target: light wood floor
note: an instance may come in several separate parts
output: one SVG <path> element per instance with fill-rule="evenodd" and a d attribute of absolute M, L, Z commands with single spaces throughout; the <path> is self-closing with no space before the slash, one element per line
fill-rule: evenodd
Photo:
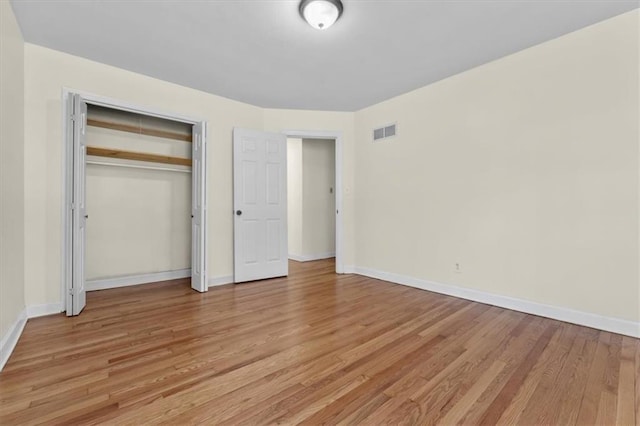
<path fill-rule="evenodd" d="M 292 261 L 290 278 L 214 288 L 204 295 L 191 291 L 186 279 L 90 293 L 86 310 L 78 317 L 50 316 L 29 321 L 11 359 L 0 376 L 0 424 L 38 423 L 65 424 L 105 423 L 146 424 L 181 424 L 197 423 L 239 425 L 259 423 L 432 424 L 579 424 L 634 425 L 640 418 L 640 340 L 352 275 L 336 276 L 332 260 L 301 264 Z"/>

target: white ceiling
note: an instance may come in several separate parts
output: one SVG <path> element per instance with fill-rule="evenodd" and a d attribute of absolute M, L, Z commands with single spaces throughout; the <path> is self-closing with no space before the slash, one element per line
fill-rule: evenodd
<path fill-rule="evenodd" d="M 344 14 L 334 26 L 325 31 L 318 31 L 307 25 L 298 15 L 298 1 L 267 0 L 187 1 L 101 0 L 50 1 L 11 0 L 26 41 L 233 99 L 264 107 L 352 111 L 362 108 L 638 7 L 638 0 L 344 0 Z"/>

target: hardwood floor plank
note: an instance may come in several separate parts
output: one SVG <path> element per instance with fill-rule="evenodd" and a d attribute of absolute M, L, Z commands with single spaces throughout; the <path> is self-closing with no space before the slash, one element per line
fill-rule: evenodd
<path fill-rule="evenodd" d="M 617 399 L 615 394 L 607 390 L 601 392 L 599 403 L 598 407 L 596 419 L 594 424 L 599 425 L 611 425 L 615 424 L 616 417 L 617 403 Z"/>
<path fill-rule="evenodd" d="M 498 360 L 493 362 L 489 368 L 478 378 L 464 395 L 451 408 L 444 417 L 439 420 L 442 424 L 456 424 L 462 420 L 468 412 L 489 386 L 504 369 L 507 365 L 502 361 Z"/>
<path fill-rule="evenodd" d="M 459 327 L 446 341 L 447 344 L 439 348 L 437 357 L 433 357 L 416 367 L 413 375 L 405 376 L 385 390 L 386 395 L 393 396 L 368 418 L 368 422 L 374 422 L 379 418 L 385 418 L 395 412 L 408 399 L 419 402 L 423 407 L 429 404 L 428 400 L 433 399 L 443 405 L 447 402 L 446 393 L 454 388 L 447 386 L 440 388 L 432 394 L 433 389 L 439 387 L 445 378 L 451 378 L 451 375 L 457 375 L 462 368 L 472 369 L 473 363 L 468 362 L 468 350 L 460 342 L 468 342 L 476 335 L 486 335 L 489 331 L 500 333 L 501 327 L 495 327 L 496 324 L 501 323 L 508 327 L 516 327 L 503 322 L 509 314 L 498 308 L 492 308 L 482 313 L 478 318 L 493 318 L 487 322 L 480 321 L 470 328 Z M 440 416 L 440 410 L 430 406 L 428 413 L 420 408 L 418 416 Z M 480 355 L 475 359 L 479 362 L 486 357 Z M 422 417 L 420 421 L 427 421 Z M 451 382 L 446 380 L 445 385 Z M 462 380 L 458 374 L 458 380 Z"/>
<path fill-rule="evenodd" d="M 203 294 L 191 291 L 188 278 L 88 293 L 86 310 L 74 319 L 59 315 L 30 319 L 0 378 L 0 424 L 216 424 L 235 425 L 281 423 L 306 424 L 636 424 L 640 414 L 640 340 L 354 275 L 335 275 L 333 259 L 313 262 L 290 262 L 290 277 L 214 288 Z"/>
<path fill-rule="evenodd" d="M 321 392 L 315 392 L 312 399 L 307 401 L 301 407 L 299 403 L 285 415 L 277 419 L 276 422 L 282 424 L 299 424 L 306 419 L 338 399 L 343 395 L 347 394 L 358 388 L 370 378 L 364 375 L 358 375 L 357 377 L 336 389 L 332 387 L 327 387 Z"/>
<path fill-rule="evenodd" d="M 540 353 L 536 351 L 541 342 L 545 338 L 546 326 L 545 321 L 539 317 L 533 318 L 526 316 L 510 334 L 511 338 L 506 343 L 504 349 L 497 359 L 505 363 L 505 367 L 487 387 L 459 422 L 465 424 L 495 424 L 497 420 L 511 400 L 517 388 L 528 372 L 527 360 L 532 359 L 532 351 L 536 358 Z"/>
<path fill-rule="evenodd" d="M 586 335 L 582 333 L 584 328 L 565 323 L 562 327 L 560 346 L 563 353 L 555 356 L 555 360 L 548 364 L 545 372 L 538 385 L 521 418 L 525 422 L 532 419 L 536 422 L 542 424 L 558 424 L 560 415 L 566 415 L 563 411 L 563 407 L 577 407 L 582 397 L 580 389 L 571 389 L 574 383 L 572 379 L 576 377 L 575 370 L 581 362 L 580 358 L 584 349 Z M 550 408 L 543 412 L 535 408 L 542 405 Z M 577 413 L 577 409 L 572 413 L 567 413 L 572 420 Z"/>
<path fill-rule="evenodd" d="M 345 425 L 364 424 L 365 419 L 371 412 L 375 412 L 377 408 L 384 404 L 389 398 L 385 393 L 378 393 L 363 401 L 363 404 L 358 406 L 358 409 L 354 409 L 350 410 L 350 414 L 336 423 L 339 425 Z"/>
<path fill-rule="evenodd" d="M 612 336 L 611 334 L 600 332 L 595 356 L 590 368 L 588 378 L 579 410 L 577 424 L 585 424 L 588 422 L 594 423 L 596 419 L 600 402 L 603 386 L 603 382 L 609 350 L 609 343 Z"/>
<path fill-rule="evenodd" d="M 635 362 L 635 408 L 636 414 L 635 412 L 636 424 L 640 421 L 640 345 L 635 338 L 634 340 L 636 341 Z"/>
<path fill-rule="evenodd" d="M 519 322 L 509 322 L 505 328 L 499 327 L 485 335 L 489 341 L 494 340 L 489 337 L 495 334 L 497 338 L 492 345 L 486 345 L 484 341 L 478 341 L 477 345 L 469 346 L 467 351 L 448 365 L 445 369 L 429 380 L 426 386 L 412 396 L 411 399 L 418 402 L 422 409 L 418 422 L 431 424 L 442 422 L 442 417 L 449 415 L 451 410 L 472 390 L 475 384 L 487 370 L 499 363 L 501 367 L 498 371 L 503 372 L 506 363 L 500 360 L 500 355 L 508 348 L 511 341 L 517 337 L 511 332 L 522 325 L 522 320 L 526 320 L 526 316 L 519 314 L 524 318 Z M 485 390 L 490 389 L 491 380 L 483 386 L 482 392 L 477 395 L 474 401 L 480 397 Z M 470 406 L 458 417 L 462 418 L 470 408 Z M 504 312 L 510 316 L 512 312 Z M 508 318 L 502 315 L 498 318 Z"/>
<path fill-rule="evenodd" d="M 552 418 L 555 411 L 551 410 L 540 411 L 538 407 L 542 406 L 549 407 L 557 401 L 553 397 L 557 397 L 564 392 L 563 388 L 566 384 L 566 380 L 562 380 L 561 372 L 566 369 L 570 369 L 571 364 L 578 355 L 581 349 L 580 345 L 576 344 L 577 334 L 577 328 L 569 324 L 561 324 L 559 332 L 559 338 L 554 348 L 555 354 L 546 362 L 536 387 L 532 395 L 520 416 L 519 420 L 526 424 L 553 424 Z"/>
<path fill-rule="evenodd" d="M 620 425 L 635 425 L 637 421 L 636 416 L 635 397 L 636 381 L 638 380 L 635 369 L 635 360 L 636 344 L 635 339 L 628 337 L 623 337 L 622 346 L 620 356 L 620 364 L 618 388 L 616 393 L 618 397 L 615 424 Z"/>
<path fill-rule="evenodd" d="M 549 339 L 547 335 L 548 340 L 545 339 L 546 344 L 540 350 L 537 357 L 528 360 L 534 365 L 526 365 L 522 366 L 529 372 L 522 380 L 513 395 L 511 399 L 502 413 L 495 424 L 498 425 L 510 425 L 517 424 L 524 410 L 535 391 L 542 377 L 545 370 L 546 363 L 557 356 L 553 349 L 558 345 L 560 324 L 556 323 L 552 323 L 547 330 L 551 335 Z"/>
<path fill-rule="evenodd" d="M 376 374 L 371 375 L 370 379 L 359 388 L 357 392 L 353 392 L 346 394 L 311 417 L 305 420 L 305 423 L 310 425 L 324 423 L 336 423 L 343 420 L 354 412 L 367 405 L 367 410 L 371 410 L 372 406 L 368 405 L 369 400 L 374 399 L 381 394 L 386 395 L 383 390 L 392 384 L 401 377 L 411 374 L 417 365 L 436 354 L 438 345 L 446 339 L 442 336 L 436 336 L 402 358 L 399 362 L 387 364 L 387 368 Z M 380 399 L 380 403 L 384 403 L 389 397 Z"/>
<path fill-rule="evenodd" d="M 593 361 L 595 355 L 598 342 L 599 331 L 588 328 L 581 328 L 581 333 L 584 337 L 577 340 L 583 344 L 574 369 L 572 372 L 567 369 L 563 378 L 566 382 L 561 391 L 561 396 L 556 399 L 555 416 L 557 424 L 576 424 L 581 403 L 589 376 L 589 368 Z"/>

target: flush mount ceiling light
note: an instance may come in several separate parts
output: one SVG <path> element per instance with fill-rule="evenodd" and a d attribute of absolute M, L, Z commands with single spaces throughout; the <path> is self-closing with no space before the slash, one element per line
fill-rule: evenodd
<path fill-rule="evenodd" d="M 341 15 L 343 11 L 343 6 L 341 0 L 302 0 L 299 7 L 300 15 L 313 27 L 320 30 L 327 29 L 335 23 Z"/>

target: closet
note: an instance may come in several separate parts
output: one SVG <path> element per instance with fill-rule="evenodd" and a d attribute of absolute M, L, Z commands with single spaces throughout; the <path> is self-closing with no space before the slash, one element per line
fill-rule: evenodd
<path fill-rule="evenodd" d="M 87 215 L 85 267 L 86 287 L 87 291 L 191 276 L 192 215 L 192 125 L 185 123 L 89 104 L 87 108 L 86 127 L 86 211 Z"/>

